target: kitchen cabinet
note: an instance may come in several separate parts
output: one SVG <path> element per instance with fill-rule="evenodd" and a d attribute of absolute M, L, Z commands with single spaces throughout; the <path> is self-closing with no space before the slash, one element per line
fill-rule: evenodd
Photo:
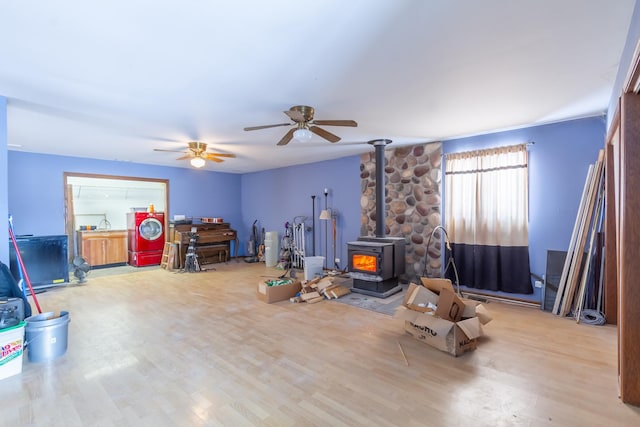
<path fill-rule="evenodd" d="M 128 259 L 127 252 L 127 230 L 103 231 L 99 231 L 78 231 L 78 246 L 79 254 L 93 267 L 114 264 L 122 264 L 126 263 Z"/>

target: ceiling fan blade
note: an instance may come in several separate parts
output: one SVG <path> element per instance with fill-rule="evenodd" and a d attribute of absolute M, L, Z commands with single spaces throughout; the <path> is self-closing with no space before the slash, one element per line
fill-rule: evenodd
<path fill-rule="evenodd" d="M 165 152 L 172 152 L 185 153 L 185 151 L 183 150 L 177 150 L 159 149 L 154 149 L 154 151 Z"/>
<path fill-rule="evenodd" d="M 280 124 L 266 125 L 249 127 L 245 127 L 244 129 L 245 131 L 249 131 L 263 129 L 275 127 L 285 126 L 289 126 L 293 124 L 289 123 L 282 123 Z"/>
<path fill-rule="evenodd" d="M 225 153 L 220 153 L 208 152 L 210 153 L 205 153 L 205 155 L 210 156 L 220 157 L 231 158 L 235 158 L 236 156 L 235 154 Z"/>
<path fill-rule="evenodd" d="M 304 114 L 300 111 L 294 110 L 286 110 L 288 111 L 284 111 L 284 113 L 296 122 L 304 122 L 305 118 Z"/>
<path fill-rule="evenodd" d="M 212 161 L 220 163 L 224 161 L 223 159 L 216 157 L 216 156 L 209 153 L 206 153 L 200 156 L 200 157 L 206 160 Z"/>
<path fill-rule="evenodd" d="M 183 160 L 188 159 L 194 157 L 192 154 L 188 154 L 184 156 L 182 156 L 176 159 L 177 160 Z"/>
<path fill-rule="evenodd" d="M 342 126 L 357 127 L 357 122 L 356 122 L 352 120 L 313 120 L 312 124 L 322 125 L 335 126 Z"/>
<path fill-rule="evenodd" d="M 296 128 L 293 128 L 289 130 L 284 136 L 276 145 L 283 146 L 289 143 L 293 137 L 294 131 L 295 133 Z"/>
<path fill-rule="evenodd" d="M 316 126 L 312 126 L 308 128 L 310 131 L 327 140 L 333 143 L 340 141 L 341 138 L 336 135 Z"/>

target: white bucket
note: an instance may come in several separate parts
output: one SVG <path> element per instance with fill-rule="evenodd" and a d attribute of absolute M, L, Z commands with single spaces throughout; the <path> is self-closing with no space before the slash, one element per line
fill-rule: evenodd
<path fill-rule="evenodd" d="M 265 233 L 265 241 L 272 241 L 277 242 L 278 240 L 278 232 L 276 231 L 269 231 Z"/>
<path fill-rule="evenodd" d="M 304 259 L 304 280 L 308 280 L 315 279 L 316 275 L 321 276 L 323 275 L 323 268 L 325 257 L 321 256 L 305 256 Z"/>
<path fill-rule="evenodd" d="M 43 313 L 29 317 L 25 319 L 26 324 L 25 333 L 26 331 L 27 353 L 29 362 L 45 362 L 56 358 L 63 355 L 67 350 L 69 314 L 67 311 L 61 311 L 58 316 L 52 312 Z"/>
<path fill-rule="evenodd" d="M 22 364 L 24 349 L 25 322 L 23 321 L 17 325 L 0 330 L 0 380 L 19 374 L 22 370 Z"/>
<path fill-rule="evenodd" d="M 278 263 L 279 257 L 278 231 L 270 231 L 265 233 L 265 263 L 266 267 L 275 267 Z"/>

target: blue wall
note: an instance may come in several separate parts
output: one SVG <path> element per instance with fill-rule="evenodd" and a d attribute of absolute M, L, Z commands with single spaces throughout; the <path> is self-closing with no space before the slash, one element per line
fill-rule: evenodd
<path fill-rule="evenodd" d="M 154 166 L 125 162 L 107 161 L 82 158 L 25 153 L 11 150 L 8 155 L 9 164 L 8 201 L 9 210 L 14 219 L 15 233 L 42 235 L 65 234 L 64 219 L 64 189 L 63 172 L 100 174 L 122 176 L 165 179 L 169 179 L 169 215 L 182 214 L 196 218 L 204 216 L 222 217 L 234 227 L 238 226 L 239 233 L 245 229 L 241 226 L 240 195 L 240 175 L 190 169 Z"/>
<path fill-rule="evenodd" d="M 356 156 L 241 175 L 128 163 L 26 153 L 11 150 L 8 154 L 9 166 L 8 205 L 17 234 L 64 234 L 63 185 L 63 172 L 88 173 L 165 179 L 170 179 L 169 214 L 184 214 L 188 216 L 219 216 L 232 224 L 239 234 L 241 255 L 246 254 L 246 247 L 254 220 L 268 231 L 277 231 L 282 238 L 285 222 L 293 222 L 295 216 L 307 216 L 307 224 L 311 226 L 312 208 L 311 195 L 315 195 L 316 219 L 325 206 L 324 188 L 329 189 L 328 205 L 338 211 L 337 253 L 343 269 L 347 258 L 346 244 L 360 235 L 360 199 L 361 193 L 360 156 Z M 546 270 L 546 250 L 567 250 L 589 164 L 596 162 L 599 148 L 603 148 L 606 122 L 603 116 L 453 140 L 443 141 L 443 152 L 447 153 L 534 141 L 530 149 L 530 255 L 532 272 L 542 276 Z M 331 232 L 326 234 L 327 221 L 316 220 L 316 255 L 333 259 L 331 248 Z M 310 231 L 307 235 L 307 253 L 312 254 Z M 521 297 L 539 301 L 539 291 L 534 294 Z"/>
<path fill-rule="evenodd" d="M 589 118 L 472 137 L 445 141 L 443 148 L 444 154 L 456 152 L 529 142 L 534 142 L 529 148 L 529 235 L 531 272 L 541 276 L 545 273 L 547 250 L 567 250 L 573 229 L 589 165 L 596 162 L 599 150 L 604 147 L 606 121 L 604 117 Z M 519 297 L 539 301 L 541 291 L 534 288 L 534 295 L 522 295 Z"/>
<path fill-rule="evenodd" d="M 623 87 L 629 69 L 633 60 L 633 55 L 640 39 L 640 2 L 636 2 L 631 19 L 626 41 L 621 57 L 616 78 L 609 103 L 607 114 L 607 129 L 609 128 L 617 107 L 618 100 L 623 91 Z"/>
<path fill-rule="evenodd" d="M 0 216 L 5 222 L 8 217 L 8 172 L 7 128 L 7 101 L 6 97 L 0 96 L 0 168 L 1 172 L 0 183 Z M 8 265 L 9 261 L 9 249 L 8 245 L 0 245 L 0 260 Z M 0 240 L 7 242 L 9 238 L 8 227 L 8 223 L 0 229 Z"/>
<path fill-rule="evenodd" d="M 535 141 L 529 148 L 530 200 L 530 259 L 532 272 L 540 276 L 545 273 L 547 250 L 567 250 L 574 224 L 588 167 L 597 160 L 598 152 L 604 146 L 605 128 L 605 117 L 595 117 L 466 138 L 443 141 L 443 153 L 448 153 Z M 346 242 L 356 239 L 360 232 L 360 198 L 361 194 L 359 169 L 360 156 L 352 156 L 346 158 L 243 175 L 241 188 L 243 223 L 250 227 L 254 220 L 258 218 L 258 227 L 264 227 L 268 231 L 275 230 L 282 236 L 284 221 L 291 222 L 295 216 L 302 215 L 311 218 L 311 195 L 316 194 L 316 218 L 324 204 L 323 188 L 329 188 L 329 204 L 340 212 L 338 226 L 338 250 L 343 268 L 346 257 Z M 325 223 L 316 219 L 316 255 L 325 255 Z M 522 298 L 536 301 L 540 300 L 540 289 L 534 289 L 534 295 L 516 295 Z M 334 257 L 329 246 L 328 258 Z"/>
<path fill-rule="evenodd" d="M 242 178 L 241 204 L 244 222 L 249 228 L 257 218 L 259 227 L 263 227 L 268 231 L 278 231 L 280 239 L 283 235 L 285 222 L 293 222 L 295 216 L 307 216 L 307 225 L 312 226 L 312 195 L 316 195 L 315 202 L 315 231 L 315 256 L 326 256 L 329 263 L 334 257 L 332 250 L 332 233 L 330 228 L 327 236 L 327 221 L 319 221 L 320 210 L 325 208 L 324 188 L 328 188 L 327 205 L 338 212 L 337 226 L 336 251 L 341 261 L 340 268 L 345 268 L 346 255 L 346 242 L 357 239 L 360 229 L 360 156 L 350 156 L 340 159 L 246 174 Z M 306 234 L 307 254 L 313 254 L 311 233 Z"/>

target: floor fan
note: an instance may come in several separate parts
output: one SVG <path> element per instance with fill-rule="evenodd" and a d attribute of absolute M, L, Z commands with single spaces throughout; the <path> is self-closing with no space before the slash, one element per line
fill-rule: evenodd
<path fill-rule="evenodd" d="M 83 257 L 78 256 L 74 258 L 72 263 L 74 268 L 74 276 L 78 279 L 78 283 L 86 283 L 86 277 L 91 269 L 91 267 Z"/>

